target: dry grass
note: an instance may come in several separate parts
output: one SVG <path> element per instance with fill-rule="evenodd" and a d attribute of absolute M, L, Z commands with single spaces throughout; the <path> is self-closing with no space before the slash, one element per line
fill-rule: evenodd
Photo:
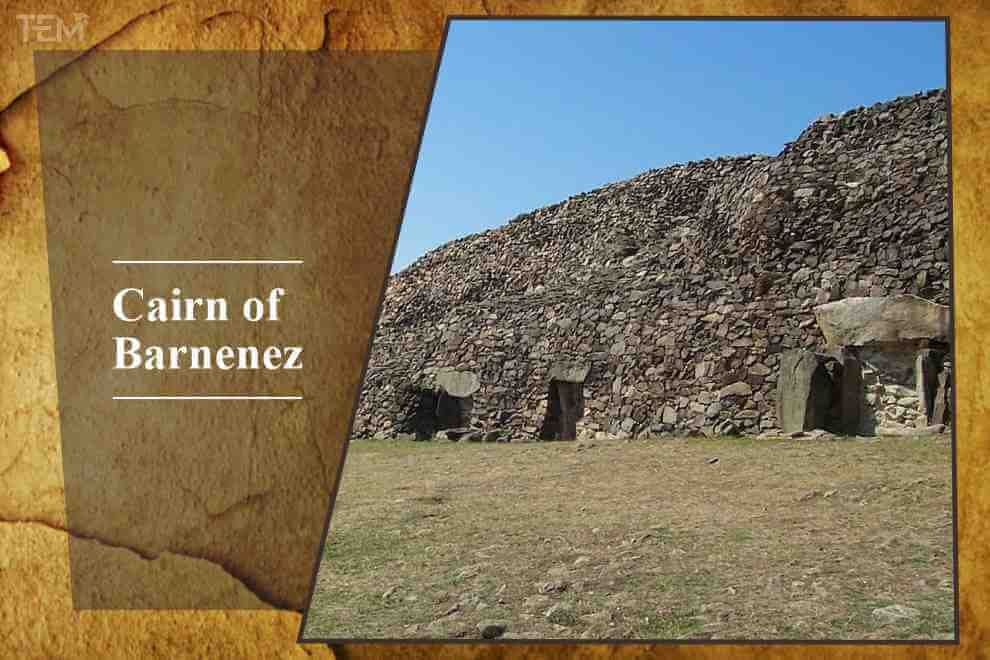
<path fill-rule="evenodd" d="M 602 442 L 590 447 L 573 443 L 453 444 L 361 441 L 352 442 L 305 636 L 332 638 L 477 638 L 479 621 L 501 621 L 507 626 L 507 637 L 539 638 L 766 639 L 948 639 L 953 638 L 951 448 L 947 435 L 925 438 L 806 440 L 703 439 Z M 915 608 L 920 614 L 894 623 L 882 623 L 871 611 L 894 604 Z"/>

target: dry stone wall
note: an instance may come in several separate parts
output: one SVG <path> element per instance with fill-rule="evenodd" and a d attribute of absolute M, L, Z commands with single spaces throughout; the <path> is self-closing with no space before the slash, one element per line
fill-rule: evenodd
<path fill-rule="evenodd" d="M 390 279 L 354 428 L 355 437 L 427 436 L 437 429 L 429 411 L 436 403 L 437 375 L 452 371 L 474 373 L 479 387 L 470 395 L 468 424 L 516 439 L 539 437 L 545 421 L 552 374 L 566 370 L 585 374 L 581 390 L 579 431 L 628 435 L 643 433 L 754 433 L 778 427 L 774 390 L 782 352 L 792 348 L 823 349 L 826 343 L 815 321 L 814 306 L 848 297 L 911 294 L 943 304 L 949 303 L 948 134 L 944 91 L 936 90 L 818 119 L 774 157 L 756 155 L 706 160 L 651 171 L 515 218 L 503 227 L 460 239 L 431 252 Z"/>

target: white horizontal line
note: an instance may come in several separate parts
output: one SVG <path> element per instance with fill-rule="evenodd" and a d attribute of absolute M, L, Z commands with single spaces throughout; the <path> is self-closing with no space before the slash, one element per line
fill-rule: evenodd
<path fill-rule="evenodd" d="M 284 396 L 262 395 L 177 395 L 175 396 L 113 396 L 112 400 L 302 400 L 303 396 Z"/>
<path fill-rule="evenodd" d="M 228 260 L 113 260 L 112 264 L 170 264 L 203 265 L 252 264 L 270 264 L 274 265 L 281 264 L 304 264 L 303 260 L 271 260 L 249 259 L 237 260 L 232 259 Z"/>

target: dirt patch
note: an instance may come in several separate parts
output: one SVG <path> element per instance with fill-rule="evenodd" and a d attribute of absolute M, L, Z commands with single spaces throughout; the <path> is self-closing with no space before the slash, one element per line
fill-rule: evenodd
<path fill-rule="evenodd" d="M 352 443 L 307 625 L 306 637 L 351 638 L 478 638 L 485 622 L 500 621 L 508 638 L 798 639 L 950 639 L 954 634 L 952 559 L 951 447 L 948 436 L 832 441 L 727 439 L 489 445 L 359 441 Z M 892 621 L 873 610 L 899 604 L 910 614 Z"/>

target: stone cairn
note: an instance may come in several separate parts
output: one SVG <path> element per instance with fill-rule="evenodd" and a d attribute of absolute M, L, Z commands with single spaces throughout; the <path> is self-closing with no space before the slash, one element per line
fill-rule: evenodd
<path fill-rule="evenodd" d="M 860 433 L 946 421 L 950 372 L 947 332 L 937 319 L 947 319 L 950 264 L 946 99 L 941 89 L 817 119 L 778 155 L 719 158 L 653 170 L 518 217 L 502 227 L 456 240 L 432 251 L 390 279 L 353 430 L 355 438 L 450 436 L 489 440 L 566 439 L 584 435 L 751 434 L 820 427 Z M 787 373 L 786 390 L 795 396 L 782 399 L 777 387 L 782 373 Z M 898 322 L 918 327 L 901 333 Z"/>

